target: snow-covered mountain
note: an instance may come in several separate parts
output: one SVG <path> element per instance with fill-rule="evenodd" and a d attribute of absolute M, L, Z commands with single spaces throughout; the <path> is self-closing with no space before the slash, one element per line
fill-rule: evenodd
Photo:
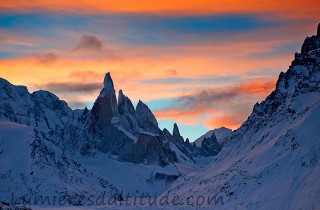
<path fill-rule="evenodd" d="M 104 86 L 94 104 L 92 110 L 71 110 L 66 103 L 50 92 L 38 91 L 30 94 L 26 87 L 13 85 L 4 79 L 0 79 L 0 207 L 9 206 L 4 202 L 11 202 L 13 197 L 16 202 L 24 204 L 36 196 L 63 196 L 71 205 L 81 205 L 82 195 L 102 195 L 119 198 L 121 194 L 140 195 L 166 197 L 169 202 L 160 208 L 197 209 L 320 209 L 320 182 L 318 178 L 320 171 L 320 24 L 317 35 L 305 39 L 300 53 L 296 53 L 293 61 L 287 72 L 280 74 L 274 91 L 262 102 L 254 105 L 252 113 L 239 129 L 232 131 L 224 128 L 211 131 L 201 137 L 193 144 L 183 138 L 176 123 L 171 134 L 167 129 L 159 129 L 157 121 L 148 106 L 141 101 L 134 107 L 129 99 L 121 90 L 117 100 L 113 83 L 109 72 L 104 79 Z M 146 204 L 134 208 L 151 209 Z M 123 207 L 113 206 L 116 210 Z"/>
<path fill-rule="evenodd" d="M 319 209 L 320 203 L 320 182 L 319 178 L 320 170 L 320 24 L 317 35 L 306 38 L 302 46 L 301 53 L 296 53 L 294 59 L 287 72 L 280 74 L 274 91 L 262 102 L 255 105 L 251 114 L 245 122 L 227 138 L 221 151 L 214 159 L 209 168 L 203 172 L 190 174 L 177 179 L 164 195 L 169 192 L 172 197 L 179 195 L 181 209 L 192 206 L 196 206 L 196 198 L 201 198 L 200 203 L 206 203 L 201 207 L 209 209 Z M 202 195 L 205 199 L 209 196 L 221 197 L 223 201 L 207 205 L 207 201 L 202 202 Z"/>
<path fill-rule="evenodd" d="M 223 145 L 226 139 L 232 134 L 232 130 L 225 127 L 220 127 L 222 128 L 217 128 L 213 130 L 211 130 L 206 133 L 194 141 L 194 142 L 196 145 L 196 146 L 200 147 L 202 142 L 205 138 L 207 139 L 211 137 L 214 134 L 217 140 L 220 145 Z"/>
<path fill-rule="evenodd" d="M 146 104 L 140 101 L 135 108 L 129 99 L 120 89 L 117 101 L 113 82 L 109 72 L 104 79 L 104 86 L 94 104 L 92 110 L 72 110 L 67 104 L 52 93 L 42 90 L 29 93 L 25 86 L 16 86 L 4 79 L 0 79 L 0 175 L 1 179 L 0 188 L 0 201 L 9 201 L 13 192 L 17 198 L 26 198 L 31 195 L 65 195 L 72 204 L 76 204 L 80 201 L 75 195 L 80 194 L 84 195 L 101 194 L 105 192 L 107 197 L 116 196 L 121 192 L 133 195 L 143 193 L 154 196 L 161 194 L 179 176 L 201 168 L 215 155 L 220 151 L 220 145 L 212 143 L 197 147 L 181 136 L 177 124 L 175 124 L 172 134 L 166 129 L 161 130 L 153 114 Z"/>

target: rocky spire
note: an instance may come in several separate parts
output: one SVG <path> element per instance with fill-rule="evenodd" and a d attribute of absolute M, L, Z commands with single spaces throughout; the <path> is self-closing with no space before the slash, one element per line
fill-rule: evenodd
<path fill-rule="evenodd" d="M 122 90 L 120 88 L 118 96 L 118 108 L 120 115 L 122 115 L 127 111 L 126 96 L 124 95 Z"/>
<path fill-rule="evenodd" d="M 106 126 L 106 124 L 109 124 L 114 116 L 119 116 L 119 113 L 117 103 L 114 86 L 113 83 L 110 73 L 105 74 L 104 82 L 104 86 L 95 102 L 91 111 L 91 124 L 90 126 L 94 133 L 101 133 L 101 129 L 104 129 Z"/>
<path fill-rule="evenodd" d="M 190 141 L 188 137 L 186 140 L 186 144 L 190 144 Z"/>
<path fill-rule="evenodd" d="M 98 98 L 103 98 L 105 99 L 108 106 L 107 110 L 108 109 L 113 115 L 119 115 L 117 103 L 114 86 L 114 85 L 111 77 L 110 72 L 106 73 L 103 84 L 104 84 L 104 88 L 102 89 Z"/>
<path fill-rule="evenodd" d="M 173 133 L 173 137 L 176 138 L 181 136 L 179 130 L 179 129 L 176 123 L 174 123 Z"/>
<path fill-rule="evenodd" d="M 123 103 L 125 101 L 125 97 L 126 97 L 123 93 L 122 89 L 119 90 L 118 99 L 118 104 Z"/>
<path fill-rule="evenodd" d="M 317 36 L 320 36 L 320 22 L 318 25 L 317 32 Z"/>
<path fill-rule="evenodd" d="M 115 96 L 115 91 L 113 81 L 111 77 L 110 72 L 108 72 L 107 74 L 106 72 L 106 76 L 105 74 L 103 85 L 104 83 L 104 87 L 100 93 L 100 96 L 98 97 L 103 97 L 107 95 L 112 95 L 114 94 Z"/>
<path fill-rule="evenodd" d="M 173 138 L 177 141 L 183 143 L 184 141 L 183 137 L 181 135 L 178 127 L 176 123 L 174 123 L 173 134 Z"/>
<path fill-rule="evenodd" d="M 156 132 L 157 134 L 160 130 L 158 127 L 158 123 L 155 117 L 151 111 L 146 104 L 139 100 L 139 101 L 136 107 L 136 115 L 137 121 L 140 127 L 146 129 L 151 132 Z"/>
<path fill-rule="evenodd" d="M 134 111 L 134 107 L 131 101 L 128 97 L 124 95 L 122 90 L 119 90 L 118 101 L 118 108 L 120 115 L 124 115 L 124 114 L 128 113 L 132 115 L 134 115 L 135 109 Z"/>

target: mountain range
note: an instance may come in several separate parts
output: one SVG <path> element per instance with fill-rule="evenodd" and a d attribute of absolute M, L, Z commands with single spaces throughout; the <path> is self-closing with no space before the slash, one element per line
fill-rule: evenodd
<path fill-rule="evenodd" d="M 163 192 L 174 180 L 180 176 L 203 167 L 212 157 L 220 152 L 221 146 L 215 136 L 197 146 L 181 136 L 177 124 L 174 124 L 172 134 L 166 129 L 161 130 L 155 117 L 146 104 L 139 100 L 135 108 L 130 100 L 120 89 L 117 100 L 111 74 L 106 73 L 103 83 L 103 87 L 91 110 L 87 109 L 72 110 L 65 101 L 61 100 L 51 92 L 42 90 L 29 93 L 27 87 L 14 85 L 4 79 L 0 78 L 0 120 L 1 124 L 0 141 L 1 149 L 0 153 L 1 162 L 0 174 L 2 178 L 0 197 L 7 202 L 13 191 L 20 198 L 35 195 L 45 194 L 54 195 L 66 195 L 71 203 L 75 204 L 79 201 L 73 199 L 75 194 L 99 193 L 107 191 L 110 197 L 116 195 L 121 191 L 135 195 L 143 192 L 149 195 L 157 196 Z M 12 170 L 10 164 L 18 165 L 13 160 L 19 162 L 17 170 Z M 45 180 L 50 176 L 50 182 Z"/>
<path fill-rule="evenodd" d="M 235 132 L 225 128 L 210 131 L 192 143 L 181 136 L 176 123 L 171 134 L 167 129 L 161 130 L 154 115 L 145 103 L 140 100 L 135 108 L 130 99 L 120 90 L 117 98 L 110 73 L 105 74 L 104 86 L 91 109 L 74 110 L 52 93 L 43 90 L 29 93 L 26 87 L 13 85 L 4 79 L 0 79 L 0 196 L 2 201 L 10 202 L 13 195 L 22 203 L 31 196 L 40 195 L 64 195 L 71 205 L 81 205 L 81 199 L 75 195 L 105 194 L 112 197 L 128 193 L 136 196 L 142 192 L 149 196 L 159 197 L 168 195 L 172 198 L 178 196 L 178 205 L 168 204 L 167 208 L 238 209 L 318 209 L 320 204 L 320 182 L 318 178 L 320 170 L 320 26 L 317 35 L 306 38 L 299 53 L 295 53 L 294 59 L 286 72 L 281 72 L 274 91 L 263 101 L 254 105 L 252 112 L 246 121 Z M 199 206 L 198 199 L 189 203 L 190 198 L 204 198 L 209 195 L 220 198 L 219 202 Z M 138 208 L 150 208 L 142 205 Z"/>

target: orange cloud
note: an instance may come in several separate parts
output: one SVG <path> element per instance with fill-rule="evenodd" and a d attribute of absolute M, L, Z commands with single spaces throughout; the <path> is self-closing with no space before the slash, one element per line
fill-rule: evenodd
<path fill-rule="evenodd" d="M 271 79 L 273 80 L 265 81 L 255 81 L 243 83 L 236 86 L 237 89 L 243 94 L 253 94 L 251 93 L 266 95 L 267 93 L 271 93 L 271 91 L 275 89 L 276 79 Z"/>
<path fill-rule="evenodd" d="M 89 70 L 86 71 L 82 70 L 83 71 L 79 70 L 81 71 L 74 71 L 70 73 L 68 77 L 73 81 L 97 81 L 98 78 L 100 78 L 100 79 L 104 77 L 104 73 L 101 73 Z"/>
<path fill-rule="evenodd" d="M 178 121 L 187 124 L 193 123 L 195 124 L 203 122 L 207 118 L 206 125 L 209 129 L 213 127 L 217 128 L 223 126 L 231 128 L 237 128 L 246 118 L 252 109 L 252 105 L 256 102 L 257 98 L 261 99 L 264 97 L 274 89 L 276 80 L 268 78 L 266 81 L 251 81 L 235 85 L 225 88 L 217 90 L 205 90 L 188 95 L 183 96 L 177 99 L 175 104 L 170 108 L 161 109 L 154 112 L 156 117 L 159 119 L 169 119 Z"/>
<path fill-rule="evenodd" d="M 209 119 L 206 123 L 207 127 L 210 128 L 215 128 L 226 127 L 231 129 L 235 129 L 239 128 L 242 123 L 243 123 L 247 116 L 244 114 L 232 114 L 232 115 L 224 113 L 220 113 L 220 114 L 213 117 Z"/>
<path fill-rule="evenodd" d="M 180 47 L 174 51 L 172 47 L 138 47 L 127 50 L 118 48 L 118 54 L 122 55 L 124 59 L 108 59 L 108 55 L 104 55 L 96 59 L 82 59 L 71 53 L 60 51 L 51 51 L 51 54 L 45 53 L 39 53 L 33 56 L 7 59 L 0 59 L 0 77 L 4 77 L 15 84 L 21 84 L 31 86 L 34 84 L 39 84 L 39 80 L 43 84 L 57 82 L 71 83 L 76 81 L 100 83 L 103 79 L 104 73 L 111 71 L 116 87 L 123 89 L 126 94 L 134 101 L 141 99 L 145 101 L 153 100 L 161 98 L 168 98 L 190 93 L 191 90 L 199 90 L 203 88 L 203 83 L 199 82 L 190 84 L 141 84 L 138 80 L 161 78 L 167 78 L 169 73 L 173 75 L 177 73 L 179 77 L 191 78 L 202 77 L 228 76 L 237 75 L 238 77 L 255 72 L 261 68 L 261 62 L 276 72 L 282 70 L 287 66 L 281 63 L 287 63 L 291 60 L 291 56 L 278 56 L 274 58 L 260 59 L 250 59 L 250 56 L 244 63 L 241 49 L 244 46 L 235 44 L 233 50 L 227 47 L 225 52 L 221 46 L 219 49 L 203 47 Z M 216 88 L 220 86 L 228 84 L 228 82 L 221 84 L 205 84 L 209 88 Z M 91 95 L 91 100 L 93 102 L 98 93 L 96 92 Z M 35 86 L 30 88 L 35 91 Z M 262 46 L 260 50 L 265 50 Z M 68 97 L 63 99 L 68 101 Z"/>
<path fill-rule="evenodd" d="M 225 1 L 217 0 L 204 0 L 200 1 L 194 0 L 175 1 L 167 0 L 155 0 L 151 1 L 147 0 L 140 0 L 136 1 L 128 0 L 111 1 L 89 0 L 67 1 L 53 0 L 49 1 L 43 0 L 38 0 L 34 1 L 24 0 L 17 1 L 11 0 L 2 0 L 0 3 L 0 8 L 5 9 L 29 11 L 40 9 L 44 9 L 52 11 L 56 11 L 75 12 L 82 13 L 86 12 L 90 13 L 99 12 L 131 12 L 136 13 L 143 12 L 164 14 L 169 13 L 183 14 L 187 13 L 192 14 L 205 14 L 212 13 L 216 14 L 227 13 L 255 13 L 259 14 L 266 13 L 270 13 L 283 16 L 299 18 L 300 17 L 318 17 L 318 13 L 320 10 L 320 4 L 318 0 L 293 1 L 259 0 L 261 1 L 251 0 L 243 0 L 239 1 L 229 0 Z"/>
<path fill-rule="evenodd" d="M 29 37 L 26 37 L 21 35 L 9 33 L 7 31 L 3 30 L 0 29 L 0 42 L 7 44 L 15 45 L 32 46 L 33 44 L 34 39 Z"/>
<path fill-rule="evenodd" d="M 195 117 L 204 114 L 204 113 L 210 111 L 208 110 L 199 110 L 197 109 L 185 111 L 185 110 L 177 108 L 168 108 L 166 109 L 156 110 L 154 113 L 157 119 L 178 119 L 178 118 L 182 119 L 186 118 Z"/>
<path fill-rule="evenodd" d="M 162 119 L 166 120 L 170 119 L 175 121 L 177 122 L 181 122 L 186 125 L 192 125 L 199 124 L 203 123 L 204 119 L 206 119 L 206 114 L 219 111 L 212 108 L 204 110 L 195 109 L 193 110 L 184 110 L 180 108 L 176 108 L 172 107 L 174 108 L 170 108 L 158 110 L 154 110 L 154 114 L 157 119 Z"/>

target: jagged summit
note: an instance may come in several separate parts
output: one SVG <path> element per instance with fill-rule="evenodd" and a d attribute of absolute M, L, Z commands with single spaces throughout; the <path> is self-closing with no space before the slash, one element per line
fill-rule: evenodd
<path fill-rule="evenodd" d="M 302 54 L 307 53 L 313 50 L 319 49 L 320 47 L 320 23 L 319 23 L 317 31 L 317 35 L 316 35 L 309 37 L 306 38 L 301 48 L 301 52 Z"/>
<path fill-rule="evenodd" d="M 163 131 L 159 128 L 157 120 L 153 113 L 145 103 L 139 100 L 135 108 L 129 98 L 124 94 L 122 89 L 119 90 L 118 101 L 116 99 L 113 83 L 110 73 L 107 73 L 104 80 L 104 87 L 100 95 L 95 102 L 89 116 L 89 120 L 85 122 L 89 123 L 89 131 L 92 136 L 82 147 L 81 152 L 85 155 L 92 154 L 92 148 L 95 148 L 105 153 L 110 153 L 118 156 L 122 160 L 137 163 L 147 162 L 151 164 L 157 164 L 164 166 L 175 161 L 186 160 L 194 162 L 193 156 L 211 156 L 217 154 L 208 148 L 189 147 L 191 144 L 185 143 L 183 138 L 180 134 L 177 124 L 174 125 L 173 136 L 165 128 Z"/>
<path fill-rule="evenodd" d="M 96 114 L 100 113 L 102 115 L 100 116 L 96 116 L 106 120 L 109 123 L 113 116 L 117 116 L 119 115 L 119 111 L 118 109 L 116 96 L 113 82 L 109 71 L 105 76 L 104 81 L 104 86 L 94 104 L 92 109 Z"/>
<path fill-rule="evenodd" d="M 270 119 L 278 116 L 283 109 L 289 111 L 284 115 L 292 115 L 298 113 L 300 109 L 298 107 L 288 106 L 289 102 L 287 101 L 295 101 L 297 97 L 306 93 L 314 94 L 320 91 L 319 75 L 320 69 L 319 70 L 320 62 L 320 36 L 310 36 L 312 37 L 307 37 L 302 45 L 301 53 L 295 53 L 295 57 L 289 68 L 286 72 L 281 72 L 276 83 L 276 89 L 263 101 L 261 103 L 254 106 L 252 114 L 249 116 L 248 120 L 244 122 L 240 129 L 246 128 L 252 126 L 253 121 L 256 122 L 260 120 L 259 124 L 255 123 L 254 127 L 264 123 L 263 121 L 270 121 Z"/>
<path fill-rule="evenodd" d="M 103 85 L 104 83 L 104 88 L 106 88 L 108 90 L 114 90 L 114 87 L 113 80 L 112 80 L 110 72 L 107 72 L 105 75 Z"/>
<path fill-rule="evenodd" d="M 115 91 L 113 81 L 111 77 L 111 75 L 109 71 L 108 74 L 107 72 L 104 78 L 103 87 L 103 88 L 100 93 L 99 97 L 106 97 L 106 96 L 110 98 L 113 97 L 115 97 Z"/>
<path fill-rule="evenodd" d="M 173 136 L 176 137 L 182 136 L 180 134 L 180 133 L 177 123 L 174 123 L 173 128 Z"/>

